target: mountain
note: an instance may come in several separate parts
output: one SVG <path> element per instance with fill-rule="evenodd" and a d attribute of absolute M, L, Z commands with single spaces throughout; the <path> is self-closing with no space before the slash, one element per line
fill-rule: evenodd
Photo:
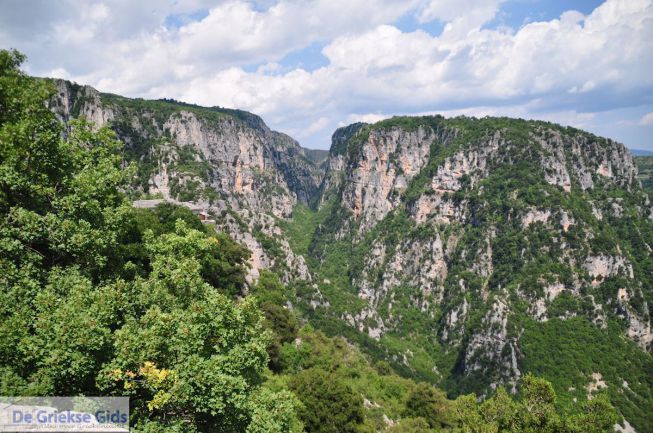
<path fill-rule="evenodd" d="M 317 149 L 308 149 L 304 148 L 305 156 L 319 166 L 327 160 L 329 153 L 327 150 Z"/>
<path fill-rule="evenodd" d="M 653 192 L 653 156 L 635 156 L 634 159 L 638 167 L 638 176 L 642 184 L 642 187 L 650 193 Z"/>
<path fill-rule="evenodd" d="M 369 351 L 392 361 L 396 370 L 437 383 L 454 395 L 473 391 L 486 394 L 501 384 L 513 391 L 523 373 L 535 372 L 553 381 L 557 392 L 569 403 L 585 399 L 595 388 L 607 386 L 612 400 L 640 432 L 653 428 L 651 333 L 653 212 L 648 195 L 641 188 L 633 158 L 623 145 L 585 132 L 548 123 L 504 118 L 448 118 L 436 117 L 398 117 L 374 124 L 355 124 L 335 132 L 320 195 L 320 204 L 308 253 L 324 304 L 312 313 L 316 322 L 335 333 L 344 333 L 342 322 L 367 336 L 358 338 Z"/>
<path fill-rule="evenodd" d="M 162 199 L 208 213 L 218 228 L 250 248 L 249 288 L 255 290 L 257 279 L 267 268 L 280 275 L 290 294 L 286 306 L 327 335 L 344 336 L 373 359 L 387 363 L 402 376 L 437 384 L 453 397 L 470 392 L 489 397 L 501 384 L 516 393 L 519 380 L 531 372 L 550 380 L 565 407 L 574 407 L 603 388 L 625 419 L 640 432 L 653 430 L 653 370 L 651 316 L 653 297 L 653 210 L 648 195 L 641 187 L 635 162 L 624 145 L 583 132 L 549 123 L 503 118 L 396 117 L 373 124 L 357 123 L 335 130 L 328 156 L 302 149 L 294 139 L 269 129 L 258 116 L 239 110 L 201 107 L 170 100 L 147 101 L 100 93 L 89 87 L 56 80 L 57 94 L 49 106 L 65 124 L 80 116 L 113 129 L 125 144 L 125 158 L 137 167 L 129 193 L 132 199 Z"/>
<path fill-rule="evenodd" d="M 631 154 L 634 156 L 653 156 L 653 151 L 640 149 L 630 149 Z"/>
<path fill-rule="evenodd" d="M 269 129 L 260 117 L 244 111 L 215 107 L 207 108 L 170 100 L 152 100 L 132 99 L 111 94 L 101 93 L 89 86 L 82 86 L 63 80 L 55 80 L 57 94 L 49 105 L 63 123 L 82 116 L 99 127 L 110 125 L 125 146 L 126 160 L 135 164 L 137 171 L 133 181 L 131 195 L 135 198 L 157 198 L 176 203 L 190 204 L 195 210 L 207 212 L 217 223 L 218 228 L 229 233 L 252 251 L 249 281 L 256 280 L 261 269 L 270 268 L 279 271 L 286 280 L 310 278 L 303 257 L 294 255 L 280 233 L 276 220 L 289 216 L 297 203 L 308 204 L 317 193 L 323 172 L 306 154 L 296 141 L 286 135 Z"/>

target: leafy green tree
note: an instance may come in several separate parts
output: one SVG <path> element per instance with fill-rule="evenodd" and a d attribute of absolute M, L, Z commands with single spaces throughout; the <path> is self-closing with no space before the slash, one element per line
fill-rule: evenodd
<path fill-rule="evenodd" d="M 171 413 L 193 421 L 200 429 L 210 426 L 218 431 L 243 431 L 249 423 L 251 393 L 263 382 L 262 374 L 267 362 L 266 348 L 270 337 L 263 329 L 263 318 L 253 298 L 247 298 L 237 304 L 205 281 L 202 275 L 202 262 L 219 243 L 214 239 L 188 227 L 179 219 L 176 232 L 155 237 L 152 232 L 145 233 L 146 249 L 151 255 L 152 271 L 147 279 L 138 278 L 133 282 L 134 312 L 115 333 L 114 358 L 105 364 L 97 379 L 105 392 L 119 393 L 126 389 L 141 402 L 140 412 L 149 414 L 148 419 L 167 419 Z"/>
<path fill-rule="evenodd" d="M 130 174 L 120 158 L 121 145 L 109 129 L 97 129 L 83 120 L 71 122 L 65 132 L 45 104 L 54 91 L 50 83 L 25 76 L 18 68 L 24 57 L 17 52 L 0 51 L 0 393 L 4 395 L 127 395 L 132 397 L 132 419 L 138 432 L 228 432 L 301 431 L 295 413 L 296 401 L 287 389 L 273 391 L 262 388 L 270 334 L 265 331 L 263 316 L 254 297 L 235 301 L 231 295 L 242 292 L 247 251 L 224 234 L 208 234 L 202 225 L 175 206 L 155 210 L 153 219 L 132 209 L 122 191 Z"/>
<path fill-rule="evenodd" d="M 390 363 L 384 360 L 380 360 L 374 363 L 374 367 L 378 374 L 382 375 L 383 376 L 392 374 L 393 372 L 392 365 L 391 367 Z"/>
<path fill-rule="evenodd" d="M 479 408 L 475 394 L 468 394 L 457 398 L 451 405 L 452 410 L 451 414 L 454 420 L 455 425 L 452 430 L 457 433 L 497 433 L 499 430 L 495 424 L 486 422 Z"/>
<path fill-rule="evenodd" d="M 582 404 L 581 413 L 571 416 L 567 423 L 570 431 L 576 433 L 608 433 L 614 431 L 614 425 L 620 420 L 606 393 L 600 393 L 591 400 L 586 401 Z"/>
<path fill-rule="evenodd" d="M 46 106 L 46 100 L 53 94 L 53 88 L 48 82 L 27 77 L 18 68 L 24 57 L 17 52 L 1 50 L 0 55 L 0 192 L 0 343 L 0 364 L 5 372 L 0 387 L 14 393 L 21 389 L 28 393 L 47 393 L 56 388 L 54 366 L 37 357 L 39 353 L 47 354 L 48 343 L 32 347 L 41 332 L 64 332 L 66 328 L 58 328 L 57 319 L 66 324 L 65 314 L 75 314 L 72 308 L 54 312 L 40 303 L 52 301 L 51 297 L 65 295 L 68 288 L 79 288 L 107 277 L 115 270 L 114 264 L 120 261 L 115 254 L 123 232 L 123 223 L 132 210 L 119 190 L 129 172 L 122 169 L 119 153 L 120 144 L 110 130 L 93 131 L 90 124 L 80 121 L 72 122 L 64 140 L 62 127 Z M 61 370 L 73 368 L 67 373 L 60 372 L 59 381 L 81 366 L 82 361 L 68 359 L 74 366 L 64 363 Z M 50 373 L 38 375 L 39 365 L 46 367 Z M 49 323 L 39 315 L 53 315 Z M 88 296 L 76 290 L 75 294 L 86 300 Z M 54 287 L 53 281 L 61 281 L 62 287 Z M 68 273 L 72 279 L 59 277 Z"/>
<path fill-rule="evenodd" d="M 296 408 L 300 406 L 301 404 L 292 393 L 284 390 L 275 392 L 263 386 L 259 391 L 256 392 L 251 400 L 252 415 L 252 419 L 247 428 L 247 433 L 298 433 L 303 432 L 303 426 L 296 413 Z"/>
<path fill-rule="evenodd" d="M 523 431 L 528 432 L 541 432 L 556 431 L 559 427 L 561 421 L 555 407 L 556 395 L 551 383 L 541 378 L 539 378 L 529 373 L 521 380 L 521 390 L 523 410 L 519 411 L 519 418 L 518 423 Z"/>
<path fill-rule="evenodd" d="M 90 124 L 81 120 L 71 122 L 66 140 L 62 138 L 62 128 L 51 111 L 47 109 L 45 102 L 53 93 L 53 88 L 48 82 L 24 76 L 17 68 L 23 57 L 15 52 L 1 51 L 0 56 L 0 104 L 3 114 L 0 119 L 0 212 L 3 216 L 3 256 L 17 266 L 39 264 L 43 266 L 79 264 L 83 272 L 93 276 L 101 274 L 113 256 L 125 215 L 131 212 L 123 194 L 119 191 L 130 171 L 120 166 L 122 161 L 118 151 L 122 145 L 115 138 L 115 134 L 108 129 L 93 131 Z"/>
<path fill-rule="evenodd" d="M 188 227 L 207 234 L 215 240 L 211 253 L 204 257 L 202 265 L 202 276 L 206 281 L 230 295 L 239 295 L 245 282 L 244 271 L 248 265 L 246 261 L 250 254 L 246 248 L 235 242 L 227 235 L 220 233 L 216 233 L 214 229 L 205 225 L 186 207 L 170 203 L 161 203 L 153 209 L 134 209 L 132 216 L 124 221 L 126 227 L 123 245 L 119 246 L 122 256 L 136 265 L 143 275 L 152 270 L 147 254 L 144 248 L 145 232 L 149 230 L 156 236 L 172 233 L 176 230 L 175 225 L 178 220 L 184 221 Z M 123 275 L 129 279 L 130 274 Z"/>
<path fill-rule="evenodd" d="M 421 418 L 425 419 L 432 428 L 438 428 L 446 426 L 450 424 L 449 414 L 450 410 L 449 406 L 449 402 L 443 392 L 425 383 L 419 383 L 409 395 L 406 404 L 405 415 L 409 417 Z"/>
<path fill-rule="evenodd" d="M 430 433 L 436 430 L 431 429 L 429 423 L 423 418 L 405 418 L 395 425 L 388 429 L 388 433 Z"/>
<path fill-rule="evenodd" d="M 550 382 L 527 373 L 520 383 L 521 399 L 516 401 L 501 386 L 497 392 L 481 404 L 477 403 L 476 396 L 472 394 L 460 397 L 451 404 L 451 415 L 453 419 L 453 431 L 463 433 L 492 433 L 505 432 L 516 433 L 555 432 L 578 433 L 582 432 L 603 433 L 611 432 L 618 419 L 616 412 L 605 395 L 601 394 L 592 400 L 583 403 L 578 413 L 570 414 L 556 406 L 556 395 Z"/>
<path fill-rule="evenodd" d="M 484 420 L 492 425 L 496 425 L 499 431 L 513 431 L 517 425 L 518 416 L 520 412 L 520 405 L 511 398 L 504 387 L 499 387 L 494 395 L 480 405 L 479 410 L 483 415 Z"/>
<path fill-rule="evenodd" d="M 273 338 L 268 348 L 269 362 L 270 369 L 276 372 L 280 372 L 282 368 L 281 359 L 281 348 L 284 343 L 290 343 L 296 339 L 298 328 L 298 323 L 296 318 L 292 312 L 282 306 L 266 301 L 259 306 L 264 314 L 266 326 L 273 332 Z"/>
<path fill-rule="evenodd" d="M 273 303 L 277 305 L 284 305 L 287 300 L 287 289 L 279 279 L 278 275 L 268 270 L 263 270 L 260 275 L 256 283 L 252 289 L 252 292 L 262 303 L 267 302 Z"/>
<path fill-rule="evenodd" d="M 303 422 L 308 433 L 351 433 L 358 432 L 364 418 L 362 398 L 358 395 L 346 384 L 344 380 L 335 375 L 320 369 L 309 369 L 298 373 L 290 382 L 291 388 L 302 402 L 304 407 L 299 410 L 300 418 Z"/>
<path fill-rule="evenodd" d="M 190 227 L 199 231 L 204 231 L 205 226 L 202 223 L 192 211 L 186 207 L 170 203 L 165 202 L 157 205 L 150 213 L 156 220 L 156 223 L 149 222 L 146 227 L 152 229 L 156 234 L 160 234 L 174 232 L 176 221 L 181 219 Z"/>
<path fill-rule="evenodd" d="M 34 332 L 29 340 L 23 343 L 27 350 L 25 356 L 34 370 L 28 381 L 37 386 L 31 390 L 38 394 L 73 395 L 82 394 L 94 388 L 96 376 L 111 349 L 111 326 L 114 322 L 111 309 L 114 305 L 105 302 L 104 290 L 94 287 L 89 279 L 80 274 L 76 268 L 55 269 L 50 273 L 48 284 L 34 299 L 36 317 L 33 326 Z"/>

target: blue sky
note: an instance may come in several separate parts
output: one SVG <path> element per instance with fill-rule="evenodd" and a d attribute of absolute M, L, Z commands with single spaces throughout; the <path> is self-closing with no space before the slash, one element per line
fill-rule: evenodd
<path fill-rule="evenodd" d="M 396 114 L 495 115 L 542 119 L 578 127 L 624 142 L 629 148 L 653 149 L 653 0 L 347 0 L 169 1 L 93 0 L 81 3 L 73 0 L 5 0 L 0 18 L 0 48 L 16 47 L 28 55 L 27 71 L 33 75 L 62 77 L 126 96 L 150 98 L 170 97 L 203 105 L 241 108 L 261 115 L 271 127 L 290 134 L 306 147 L 329 148 L 332 130 L 355 121 L 376 121 Z"/>

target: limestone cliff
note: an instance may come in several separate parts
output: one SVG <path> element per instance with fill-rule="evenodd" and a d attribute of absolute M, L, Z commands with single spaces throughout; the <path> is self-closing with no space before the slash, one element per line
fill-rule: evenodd
<path fill-rule="evenodd" d="M 431 344 L 432 371 L 421 370 L 437 382 L 448 376 L 458 389 L 488 392 L 502 384 L 513 391 L 520 376 L 536 362 L 528 358 L 536 333 L 584 320 L 596 334 L 617 332 L 645 352 L 652 350 L 651 309 L 653 294 L 650 253 L 653 240 L 652 204 L 641 187 L 632 156 L 622 144 L 571 128 L 546 123 L 499 118 L 433 118 L 394 118 L 371 125 L 357 124 L 336 131 L 321 191 L 321 205 L 331 215 L 317 228 L 311 252 L 326 270 L 335 256 L 349 250 L 346 269 L 340 269 L 344 293 L 355 293 L 360 302 L 349 301 L 350 307 L 337 308 L 338 299 L 328 299 L 333 313 L 370 338 L 407 368 L 418 369 L 415 351 Z"/>
<path fill-rule="evenodd" d="M 258 116 L 239 110 L 200 107 L 169 100 L 148 101 L 101 93 L 88 86 L 82 86 L 56 79 L 57 93 L 51 104 L 52 110 L 66 123 L 74 118 L 83 117 L 99 126 L 110 126 L 125 144 L 128 159 L 137 165 L 137 176 L 134 180 L 134 194 L 142 194 L 182 203 L 192 203 L 193 207 L 213 215 L 219 228 L 227 231 L 252 250 L 250 279 L 254 280 L 262 268 L 278 267 L 285 278 L 310 278 L 303 258 L 294 254 L 283 237 L 279 235 L 278 220 L 288 218 L 297 203 L 307 203 L 315 196 L 322 178 L 322 171 L 309 159 L 296 141 L 284 134 L 270 130 Z"/>

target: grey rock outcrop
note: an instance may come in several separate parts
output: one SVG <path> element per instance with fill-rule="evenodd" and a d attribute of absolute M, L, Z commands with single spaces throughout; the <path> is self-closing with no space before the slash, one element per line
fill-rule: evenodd
<path fill-rule="evenodd" d="M 283 277 L 287 280 L 293 278 L 311 279 L 303 258 L 294 254 L 277 225 L 277 220 L 289 218 L 296 203 L 308 203 L 316 195 L 322 179 L 322 170 L 306 157 L 298 143 L 287 135 L 270 130 L 259 117 L 245 111 L 202 107 L 165 100 L 159 101 L 144 101 L 103 94 L 88 86 L 81 86 L 62 80 L 55 80 L 57 93 L 49 105 L 63 123 L 68 123 L 72 118 L 83 117 L 94 123 L 96 127 L 109 126 L 127 146 L 132 161 L 149 171 L 139 170 L 140 177 L 133 186 L 142 192 L 174 202 L 193 202 L 193 206 L 215 215 L 218 228 L 226 231 L 252 251 L 249 280 L 256 279 L 261 269 L 283 264 Z M 282 257 L 271 257 L 262 244 L 271 239 L 282 253 Z"/>

